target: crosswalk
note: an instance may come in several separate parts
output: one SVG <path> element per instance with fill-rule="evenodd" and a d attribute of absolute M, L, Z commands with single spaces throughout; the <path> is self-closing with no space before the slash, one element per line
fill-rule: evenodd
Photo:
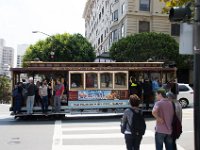
<path fill-rule="evenodd" d="M 1 114 L 0 117 L 0 119 L 4 119 L 11 118 L 13 117 L 8 114 Z"/>
<path fill-rule="evenodd" d="M 123 134 L 120 133 L 119 122 L 110 123 L 100 122 L 90 122 L 86 121 L 86 122 L 79 121 L 75 122 L 67 121 L 55 121 L 53 136 L 52 150 L 65 150 L 63 149 L 72 150 L 80 150 L 78 149 L 85 150 L 108 150 L 112 149 L 121 150 L 126 150 Z M 153 129 L 148 128 L 143 138 L 141 145 L 141 150 L 155 150 L 154 137 L 154 133 Z M 0 122 L 4 121 L 11 120 L 15 121 L 8 111 L 9 106 L 4 109 L 4 105 L 0 105 L 0 109 L 2 110 L 0 116 Z M 189 118 L 192 122 L 193 118 L 193 109 L 188 108 L 190 109 L 184 109 L 183 112 L 183 122 L 188 122 Z M 188 133 L 192 133 L 194 129 L 188 129 L 186 125 L 185 127 L 183 136 L 184 135 L 188 135 Z M 179 145 L 178 144 L 178 149 L 181 150 L 185 150 Z M 155 123 L 150 121 L 149 124 L 153 124 Z"/>
<path fill-rule="evenodd" d="M 124 135 L 120 133 L 120 131 L 119 124 L 109 125 L 106 124 L 101 122 L 102 123 L 87 123 L 81 124 L 81 128 L 80 126 L 80 122 L 79 124 L 75 123 L 66 124 L 61 121 L 56 121 L 55 123 L 54 134 L 53 139 L 52 150 L 61 150 L 65 149 L 72 150 L 80 150 L 78 149 L 85 150 L 108 150 L 113 149 L 122 150 L 126 150 L 124 139 Z M 143 138 L 141 146 L 141 150 L 155 150 L 154 139 L 154 132 L 151 130 L 146 130 L 146 132 Z M 181 150 L 185 150 L 180 146 L 178 144 L 178 149 Z"/>
<path fill-rule="evenodd" d="M 185 120 L 189 120 L 193 119 L 193 114 L 194 116 L 193 111 L 193 109 L 189 108 L 185 109 L 183 109 L 182 116 L 183 119 Z"/>

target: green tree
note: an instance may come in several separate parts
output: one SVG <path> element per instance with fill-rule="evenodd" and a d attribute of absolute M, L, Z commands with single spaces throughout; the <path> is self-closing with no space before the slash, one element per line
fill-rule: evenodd
<path fill-rule="evenodd" d="M 54 61 L 63 62 L 68 61 L 66 62 L 75 61 L 82 61 L 84 62 L 89 61 L 94 61 L 95 57 L 94 49 L 90 43 L 80 34 L 75 34 L 71 35 L 66 33 L 62 34 L 57 34 L 50 37 L 48 37 L 44 40 L 42 40 L 38 41 L 35 45 L 30 45 L 28 49 L 27 49 L 23 59 L 23 62 L 33 60 L 37 58 L 42 61 Z M 51 58 L 51 52 L 54 52 L 54 58 Z"/>
<path fill-rule="evenodd" d="M 10 79 L 9 81 L 8 77 L 4 76 L 0 76 L 0 100 L 3 100 L 3 102 L 9 103 L 11 99 L 11 88 Z"/>
<path fill-rule="evenodd" d="M 170 8 L 177 6 L 182 6 L 188 2 L 194 2 L 194 0 L 160 0 L 160 1 L 165 3 L 165 7 L 163 8 L 163 12 L 165 12 L 165 13 L 169 11 Z"/>
<path fill-rule="evenodd" d="M 175 61 L 178 66 L 181 67 L 186 67 L 189 60 L 189 56 L 184 56 L 179 54 L 179 48 L 178 44 L 175 39 L 170 36 L 170 35 L 162 33 L 156 33 L 152 32 L 148 33 L 147 32 L 145 33 L 141 33 L 133 35 L 128 36 L 119 40 L 118 42 L 114 43 L 110 49 L 110 54 L 111 58 L 117 61 L 146 61 L 150 58 L 151 58 L 155 61 L 164 61 L 166 62 Z"/>

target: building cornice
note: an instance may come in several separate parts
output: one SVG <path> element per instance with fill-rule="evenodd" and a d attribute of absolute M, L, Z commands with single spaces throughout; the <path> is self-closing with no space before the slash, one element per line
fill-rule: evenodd
<path fill-rule="evenodd" d="M 84 11 L 82 16 L 85 20 L 86 19 L 88 14 L 89 10 L 91 10 L 91 7 L 89 7 L 93 4 L 91 3 L 94 3 L 94 0 L 87 0 L 86 4 L 85 5 Z"/>

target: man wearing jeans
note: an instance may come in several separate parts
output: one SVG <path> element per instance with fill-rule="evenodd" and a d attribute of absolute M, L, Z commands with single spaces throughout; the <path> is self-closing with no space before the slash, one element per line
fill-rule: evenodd
<path fill-rule="evenodd" d="M 163 150 L 163 142 L 165 145 L 165 149 L 168 150 L 173 150 L 173 140 L 171 136 L 172 130 L 172 123 L 174 111 L 173 110 L 173 106 L 170 100 L 166 98 L 166 91 L 163 89 L 158 89 L 156 93 L 156 96 L 157 102 L 156 102 L 152 111 L 152 115 L 155 117 L 156 121 L 156 125 L 155 129 L 156 133 L 155 134 L 155 138 L 156 150 Z"/>
<path fill-rule="evenodd" d="M 64 91 L 64 86 L 61 82 L 60 79 L 57 79 L 56 82 L 57 83 L 55 87 L 55 92 L 54 101 L 55 113 L 59 113 L 61 108 L 61 99 L 63 95 Z"/>
<path fill-rule="evenodd" d="M 43 113 L 47 113 L 48 111 L 48 92 L 47 81 L 45 80 L 43 80 L 43 82 L 41 86 L 39 88 L 39 94 L 41 98 L 42 102 L 42 111 Z"/>
<path fill-rule="evenodd" d="M 36 88 L 33 82 L 33 78 L 30 77 L 29 80 L 29 84 L 27 86 L 27 99 L 26 104 L 27 110 L 27 114 L 31 115 L 32 113 L 33 115 L 33 110 L 35 95 L 35 88 Z"/>

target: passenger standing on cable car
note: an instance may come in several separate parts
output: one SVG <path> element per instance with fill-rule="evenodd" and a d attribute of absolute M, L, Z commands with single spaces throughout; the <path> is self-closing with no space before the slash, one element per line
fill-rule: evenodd
<path fill-rule="evenodd" d="M 59 113 L 61 109 L 61 100 L 63 96 L 64 90 L 64 86 L 61 82 L 60 79 L 57 79 L 56 81 L 55 90 L 54 103 L 55 113 Z"/>
<path fill-rule="evenodd" d="M 38 81 L 37 80 L 36 84 L 35 88 L 36 86 L 35 93 L 35 104 L 33 105 L 37 106 L 41 106 L 42 100 L 40 96 L 39 91 L 40 86 L 42 86 L 42 82 Z"/>
<path fill-rule="evenodd" d="M 31 76 L 29 79 L 29 82 L 27 86 L 27 100 L 26 104 L 27 110 L 27 114 L 31 115 L 32 113 L 33 115 L 33 108 L 34 104 L 35 92 L 36 88 L 34 82 L 33 84 L 33 79 Z"/>
<path fill-rule="evenodd" d="M 140 82 L 137 82 L 136 79 L 131 76 L 130 75 L 129 86 L 129 95 L 131 95 L 136 94 L 140 99 L 142 96 L 142 88 Z"/>
<path fill-rule="evenodd" d="M 53 103 L 52 96 L 53 98 L 52 93 L 52 87 L 51 82 L 49 82 L 47 87 L 49 88 L 47 89 L 48 95 L 48 104 L 52 106 L 53 106 Z"/>
<path fill-rule="evenodd" d="M 14 102 L 13 109 L 14 114 L 19 114 L 21 110 L 21 106 L 22 100 L 23 99 L 22 96 L 22 83 L 18 82 L 17 85 L 16 84 L 12 94 Z"/>
<path fill-rule="evenodd" d="M 153 96 L 152 83 L 147 77 L 144 81 L 143 86 L 143 100 L 146 105 L 146 109 L 148 110 L 149 108 L 149 104 L 155 102 L 153 100 Z"/>
<path fill-rule="evenodd" d="M 47 113 L 48 111 L 48 92 L 47 81 L 45 80 L 43 80 L 43 82 L 41 86 L 39 88 L 39 94 L 41 98 L 42 110 L 43 113 Z"/>

